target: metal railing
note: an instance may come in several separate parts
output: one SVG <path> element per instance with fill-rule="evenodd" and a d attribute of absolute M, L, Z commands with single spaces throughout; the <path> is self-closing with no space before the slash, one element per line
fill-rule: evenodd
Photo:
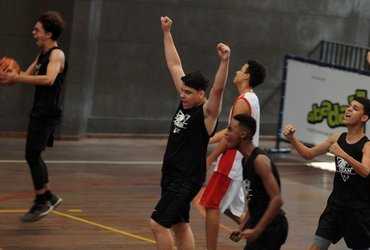
<path fill-rule="evenodd" d="M 317 60 L 321 62 L 327 63 L 332 65 L 344 67 L 350 69 L 365 71 L 369 71 L 370 69 L 366 59 L 367 57 L 367 53 L 370 49 L 369 47 L 365 47 L 343 43 L 328 41 L 321 41 L 312 51 L 308 53 L 307 58 Z"/>

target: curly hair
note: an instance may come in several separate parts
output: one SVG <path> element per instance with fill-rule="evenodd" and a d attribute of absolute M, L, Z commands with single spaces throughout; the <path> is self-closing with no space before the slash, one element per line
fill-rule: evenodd
<path fill-rule="evenodd" d="M 255 87 L 263 83 L 264 80 L 266 75 L 266 71 L 265 67 L 261 64 L 253 60 L 248 60 L 248 68 L 246 73 L 249 73 L 250 75 L 250 80 L 249 82 L 251 87 Z"/>
<path fill-rule="evenodd" d="M 364 114 L 368 116 L 369 118 L 370 116 L 370 100 L 368 98 L 364 97 L 361 97 L 357 96 L 352 99 L 360 103 L 364 106 Z"/>
<path fill-rule="evenodd" d="M 59 12 L 55 11 L 47 11 L 40 17 L 36 20 L 39 22 L 43 25 L 43 27 L 46 32 L 51 32 L 52 34 L 52 40 L 57 40 L 63 31 L 64 29 L 65 23 Z"/>

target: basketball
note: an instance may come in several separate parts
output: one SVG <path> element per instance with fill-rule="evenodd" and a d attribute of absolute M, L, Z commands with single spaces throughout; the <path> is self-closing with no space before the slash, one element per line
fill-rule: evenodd
<path fill-rule="evenodd" d="M 7 72 L 13 70 L 14 70 L 19 74 L 21 71 L 19 64 L 17 63 L 15 59 L 7 57 L 2 57 L 4 58 L 0 59 L 0 69 L 3 71 Z"/>

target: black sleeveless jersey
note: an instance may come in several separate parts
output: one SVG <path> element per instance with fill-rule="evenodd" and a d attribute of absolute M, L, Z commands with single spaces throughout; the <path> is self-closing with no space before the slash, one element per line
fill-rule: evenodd
<path fill-rule="evenodd" d="M 263 215 L 267 208 L 270 202 L 270 198 L 263 184 L 262 180 L 255 170 L 254 165 L 254 161 L 259 154 L 265 155 L 268 157 L 266 153 L 260 148 L 256 147 L 252 152 L 248 159 L 243 159 L 243 184 L 244 190 L 248 204 L 248 210 L 250 214 L 250 217 L 248 221 L 248 226 L 253 228 L 258 222 Z M 280 188 L 281 187 L 279 174 L 275 165 L 270 158 L 272 172 Z M 276 218 L 280 218 L 284 213 L 280 208 L 280 211 L 276 217 Z"/>
<path fill-rule="evenodd" d="M 162 171 L 163 175 L 174 176 L 203 185 L 206 177 L 206 158 L 207 148 L 210 136 L 209 136 L 204 123 L 203 104 L 190 109 L 184 109 L 181 102 L 173 118 L 169 134 L 166 150 L 164 156 Z"/>
<path fill-rule="evenodd" d="M 31 110 L 30 117 L 53 122 L 60 120 L 62 111 L 62 107 L 60 101 L 60 95 L 64 81 L 67 70 L 67 62 L 65 62 L 65 67 L 63 72 L 58 74 L 52 86 L 47 86 L 35 85 L 35 91 L 33 105 Z M 54 47 L 44 53 L 40 53 L 37 61 L 35 75 L 46 75 L 47 71 L 47 67 L 49 63 L 49 57 L 51 53 L 54 49 L 61 49 L 57 47 Z"/>
<path fill-rule="evenodd" d="M 364 178 L 357 174 L 353 168 L 343 159 L 339 157 L 335 157 L 336 171 L 333 186 L 333 190 L 328 199 L 328 204 L 337 208 L 349 209 L 352 208 L 370 208 L 370 177 Z M 337 143 L 345 152 L 361 163 L 363 154 L 362 151 L 365 143 L 370 140 L 365 136 L 357 142 L 353 144 L 348 144 L 346 140 L 347 133 L 342 133 L 338 139 Z"/>

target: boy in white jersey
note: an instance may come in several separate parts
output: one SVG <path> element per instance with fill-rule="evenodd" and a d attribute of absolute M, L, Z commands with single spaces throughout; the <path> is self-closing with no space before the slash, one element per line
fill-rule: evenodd
<path fill-rule="evenodd" d="M 206 210 L 206 229 L 207 249 L 212 250 L 217 248 L 217 240 L 219 228 L 220 216 L 220 210 L 238 223 L 240 223 L 240 218 L 244 210 L 244 196 L 242 188 L 242 166 L 241 162 L 242 156 L 236 149 L 227 149 L 227 144 L 224 136 L 226 129 L 224 129 L 211 138 L 210 143 L 219 143 L 207 159 L 207 165 L 209 166 L 220 156 L 215 169 L 199 202 Z M 238 114 L 246 114 L 252 116 L 257 122 L 257 129 L 252 142 L 258 146 L 260 111 L 258 96 L 254 93 L 253 88 L 261 84 L 264 80 L 266 73 L 264 66 L 254 60 L 250 60 L 240 68 L 236 73 L 233 82 L 238 91 L 239 95 L 235 100 L 231 109 L 229 119 Z"/>

